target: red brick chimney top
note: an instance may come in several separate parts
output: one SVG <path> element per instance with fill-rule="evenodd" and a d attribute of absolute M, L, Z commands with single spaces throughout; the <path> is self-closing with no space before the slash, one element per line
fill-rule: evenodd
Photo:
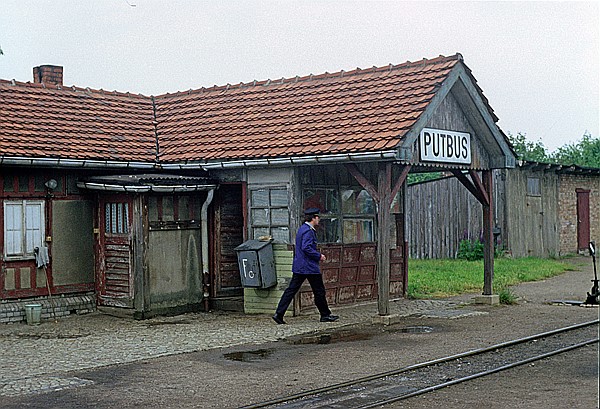
<path fill-rule="evenodd" d="M 34 83 L 40 83 L 56 85 L 63 85 L 63 66 L 45 65 L 41 65 L 33 68 L 33 75 Z"/>

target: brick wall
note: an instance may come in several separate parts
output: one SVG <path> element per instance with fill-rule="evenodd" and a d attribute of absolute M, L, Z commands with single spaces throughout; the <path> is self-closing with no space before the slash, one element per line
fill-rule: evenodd
<path fill-rule="evenodd" d="M 0 304 L 0 323 L 5 323 L 26 322 L 25 305 L 32 304 L 42 304 L 42 309 L 41 320 L 44 321 L 67 316 L 71 314 L 81 314 L 93 312 L 96 309 L 95 296 L 93 292 L 79 295 L 67 296 L 54 296 L 51 301 L 46 297 L 30 298 L 23 300 L 3 300 Z"/>
<path fill-rule="evenodd" d="M 577 196 L 576 189 L 583 189 L 590 190 L 590 238 L 600 244 L 600 177 L 596 176 L 568 175 L 562 173 L 559 177 L 559 207 L 558 205 L 559 225 L 560 255 L 572 254 L 577 252 Z"/>
<path fill-rule="evenodd" d="M 56 85 L 63 85 L 63 66 L 43 65 L 42 66 L 34 67 L 33 70 L 33 75 L 34 83 L 40 83 Z"/>

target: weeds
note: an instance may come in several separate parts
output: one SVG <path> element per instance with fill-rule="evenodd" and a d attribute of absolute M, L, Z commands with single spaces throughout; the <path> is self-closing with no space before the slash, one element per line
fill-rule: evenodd
<path fill-rule="evenodd" d="M 478 240 L 477 241 L 473 241 L 465 239 L 460 241 L 458 251 L 456 257 L 460 259 L 472 261 L 479 260 L 483 259 L 484 255 L 484 246 L 482 242 Z"/>
<path fill-rule="evenodd" d="M 498 294 L 499 296 L 499 300 L 501 304 L 510 305 L 517 304 L 517 299 L 518 297 L 509 289 L 511 288 L 505 288 L 501 290 L 500 290 Z"/>
<path fill-rule="evenodd" d="M 484 258 L 484 243 L 478 239 L 473 241 L 466 239 L 460 241 L 459 246 L 457 253 L 456 258 L 470 261 L 481 260 Z M 504 255 L 504 251 L 500 247 L 496 246 L 494 249 L 494 258 L 498 258 Z"/>

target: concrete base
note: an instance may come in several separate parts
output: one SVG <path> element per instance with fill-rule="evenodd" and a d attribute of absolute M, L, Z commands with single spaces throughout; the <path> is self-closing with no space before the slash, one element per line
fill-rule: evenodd
<path fill-rule="evenodd" d="M 473 298 L 473 303 L 477 304 L 498 305 L 500 303 L 499 296 L 500 295 L 494 294 L 490 295 L 483 295 L 477 296 Z"/>
<path fill-rule="evenodd" d="M 244 312 L 244 301 L 242 296 L 231 296 L 233 297 L 228 297 L 210 298 L 210 309 L 213 310 L 225 311 L 238 312 Z"/>
<path fill-rule="evenodd" d="M 132 319 L 134 318 L 135 310 L 130 308 L 122 308 L 107 306 L 97 306 L 97 311 L 110 316 L 120 318 L 127 318 Z"/>
<path fill-rule="evenodd" d="M 400 322 L 401 318 L 398 314 L 392 314 L 388 315 L 377 315 L 372 318 L 372 323 L 374 324 L 391 325 L 396 324 Z"/>

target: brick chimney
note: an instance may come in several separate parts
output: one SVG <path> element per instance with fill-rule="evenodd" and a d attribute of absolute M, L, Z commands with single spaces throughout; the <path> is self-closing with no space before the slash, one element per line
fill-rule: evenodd
<path fill-rule="evenodd" d="M 63 66 L 45 65 L 41 65 L 33 68 L 33 75 L 34 83 L 40 83 L 56 85 L 63 85 Z"/>

